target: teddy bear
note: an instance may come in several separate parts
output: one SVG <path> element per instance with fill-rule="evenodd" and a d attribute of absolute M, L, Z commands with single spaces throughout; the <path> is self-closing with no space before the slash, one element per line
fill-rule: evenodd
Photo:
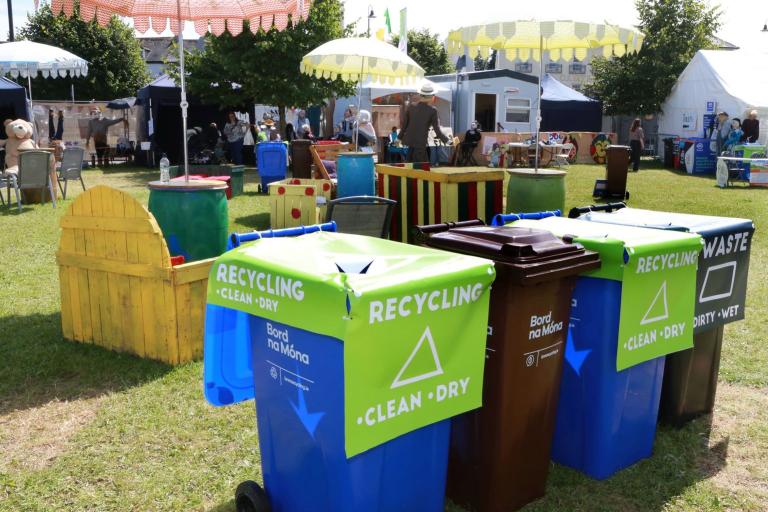
<path fill-rule="evenodd" d="M 38 148 L 37 144 L 32 140 L 33 132 L 33 125 L 28 121 L 21 119 L 11 120 L 7 118 L 4 122 L 5 130 L 8 138 L 0 143 L 5 146 L 5 161 L 6 167 L 5 172 L 14 174 L 18 173 L 18 164 L 19 150 L 34 149 Z"/>

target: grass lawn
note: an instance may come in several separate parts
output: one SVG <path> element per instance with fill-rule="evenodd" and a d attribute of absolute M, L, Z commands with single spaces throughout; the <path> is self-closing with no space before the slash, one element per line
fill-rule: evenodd
<path fill-rule="evenodd" d="M 241 480 L 261 478 L 253 403 L 218 409 L 208 406 L 202 395 L 202 362 L 172 367 L 61 339 L 58 273 L 55 261 L 59 233 L 58 219 L 80 190 L 72 184 L 70 198 L 54 210 L 50 204 L 25 207 L 22 213 L 0 207 L 0 424 L 0 511 L 234 510 L 233 490 Z M 595 482 L 571 470 L 556 465 L 551 473 L 547 497 L 527 507 L 524 511 L 768 511 L 768 344 L 764 343 L 768 327 L 768 243 L 761 230 L 768 220 L 768 191 L 738 187 L 722 190 L 715 187 L 714 179 L 692 177 L 655 168 L 629 176 L 632 207 L 751 218 L 758 226 L 752 253 L 746 320 L 726 327 L 716 411 L 712 418 L 703 418 L 680 430 L 660 428 L 653 457 L 603 482 Z M 269 225 L 267 198 L 257 195 L 252 175 L 246 184 L 246 194 L 230 201 L 230 230 L 248 230 Z M 146 205 L 149 196 L 144 183 L 156 177 L 157 171 L 115 168 L 108 171 L 92 170 L 85 173 L 87 185 L 105 184 L 126 190 Z M 604 174 L 602 166 L 572 166 L 567 179 L 567 207 L 589 204 L 594 180 Z"/>

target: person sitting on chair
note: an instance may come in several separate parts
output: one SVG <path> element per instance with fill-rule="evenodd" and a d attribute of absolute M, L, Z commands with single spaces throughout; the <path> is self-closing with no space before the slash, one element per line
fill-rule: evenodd
<path fill-rule="evenodd" d="M 466 131 L 464 139 L 461 145 L 461 151 L 459 165 L 478 165 L 474 158 L 473 154 L 479 143 L 482 137 L 478 121 L 473 121 L 470 126 L 470 129 Z"/>
<path fill-rule="evenodd" d="M 434 87 L 429 83 L 424 83 L 419 92 L 419 100 L 415 105 L 411 105 L 405 112 L 402 128 L 400 132 L 400 140 L 409 148 L 408 157 L 408 162 L 429 162 L 427 147 L 430 126 L 434 129 L 436 135 L 443 143 L 447 143 L 450 139 L 441 131 L 437 109 L 430 104 L 434 98 Z"/>

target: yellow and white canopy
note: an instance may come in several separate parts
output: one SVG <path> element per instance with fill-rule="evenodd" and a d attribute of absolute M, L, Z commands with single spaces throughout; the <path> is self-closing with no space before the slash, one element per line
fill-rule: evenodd
<path fill-rule="evenodd" d="M 303 58 L 300 67 L 301 72 L 318 77 L 334 79 L 341 77 L 345 81 L 359 81 L 368 80 L 385 84 L 414 83 L 424 78 L 424 70 L 412 59 L 392 45 L 374 38 L 344 38 L 330 41 L 313 50 Z"/>
<path fill-rule="evenodd" d="M 645 36 L 638 30 L 605 23 L 590 23 L 567 20 L 550 21 L 520 20 L 521 21 L 502 22 L 464 27 L 451 31 L 447 37 L 446 46 L 450 55 L 461 55 L 468 48 L 471 56 L 479 52 L 483 57 L 487 57 L 491 49 L 505 52 L 506 59 L 513 60 L 518 59 L 540 61 L 540 49 L 549 52 L 550 59 L 557 60 L 585 59 L 590 49 L 602 48 L 603 56 L 608 57 L 612 55 L 620 56 L 638 51 L 642 45 Z"/>

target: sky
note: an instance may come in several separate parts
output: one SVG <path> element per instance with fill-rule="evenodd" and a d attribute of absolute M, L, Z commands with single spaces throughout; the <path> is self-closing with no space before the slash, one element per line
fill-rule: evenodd
<path fill-rule="evenodd" d="M 408 6 L 408 28 L 428 28 L 432 32 L 445 36 L 450 30 L 461 26 L 510 19 L 573 19 L 583 21 L 606 21 L 621 25 L 632 25 L 638 21 L 633 0 L 548 0 L 544 3 L 501 0 L 443 0 L 439 2 L 402 0 L 343 0 L 345 4 L 345 22 L 350 23 L 360 19 L 360 27 L 365 28 L 368 6 L 372 7 L 377 17 L 372 20 L 372 31 L 384 26 L 384 11 L 388 8 L 391 16 L 393 31 L 399 30 L 399 9 Z M 723 26 L 718 36 L 741 47 L 768 51 L 768 33 L 761 32 L 762 26 L 768 22 L 768 0 L 707 0 L 710 5 L 719 5 L 723 13 L 722 18 Z M 33 0 L 13 0 L 14 25 L 18 28 L 25 22 L 27 13 L 34 10 Z M 7 40 L 8 25 L 7 16 L 7 2 L 0 0 L 0 40 Z M 511 11 L 508 17 L 499 9 L 506 5 Z M 193 36 L 194 32 L 185 30 L 185 35 Z M 541 12 L 540 5 L 546 5 L 546 12 Z"/>

